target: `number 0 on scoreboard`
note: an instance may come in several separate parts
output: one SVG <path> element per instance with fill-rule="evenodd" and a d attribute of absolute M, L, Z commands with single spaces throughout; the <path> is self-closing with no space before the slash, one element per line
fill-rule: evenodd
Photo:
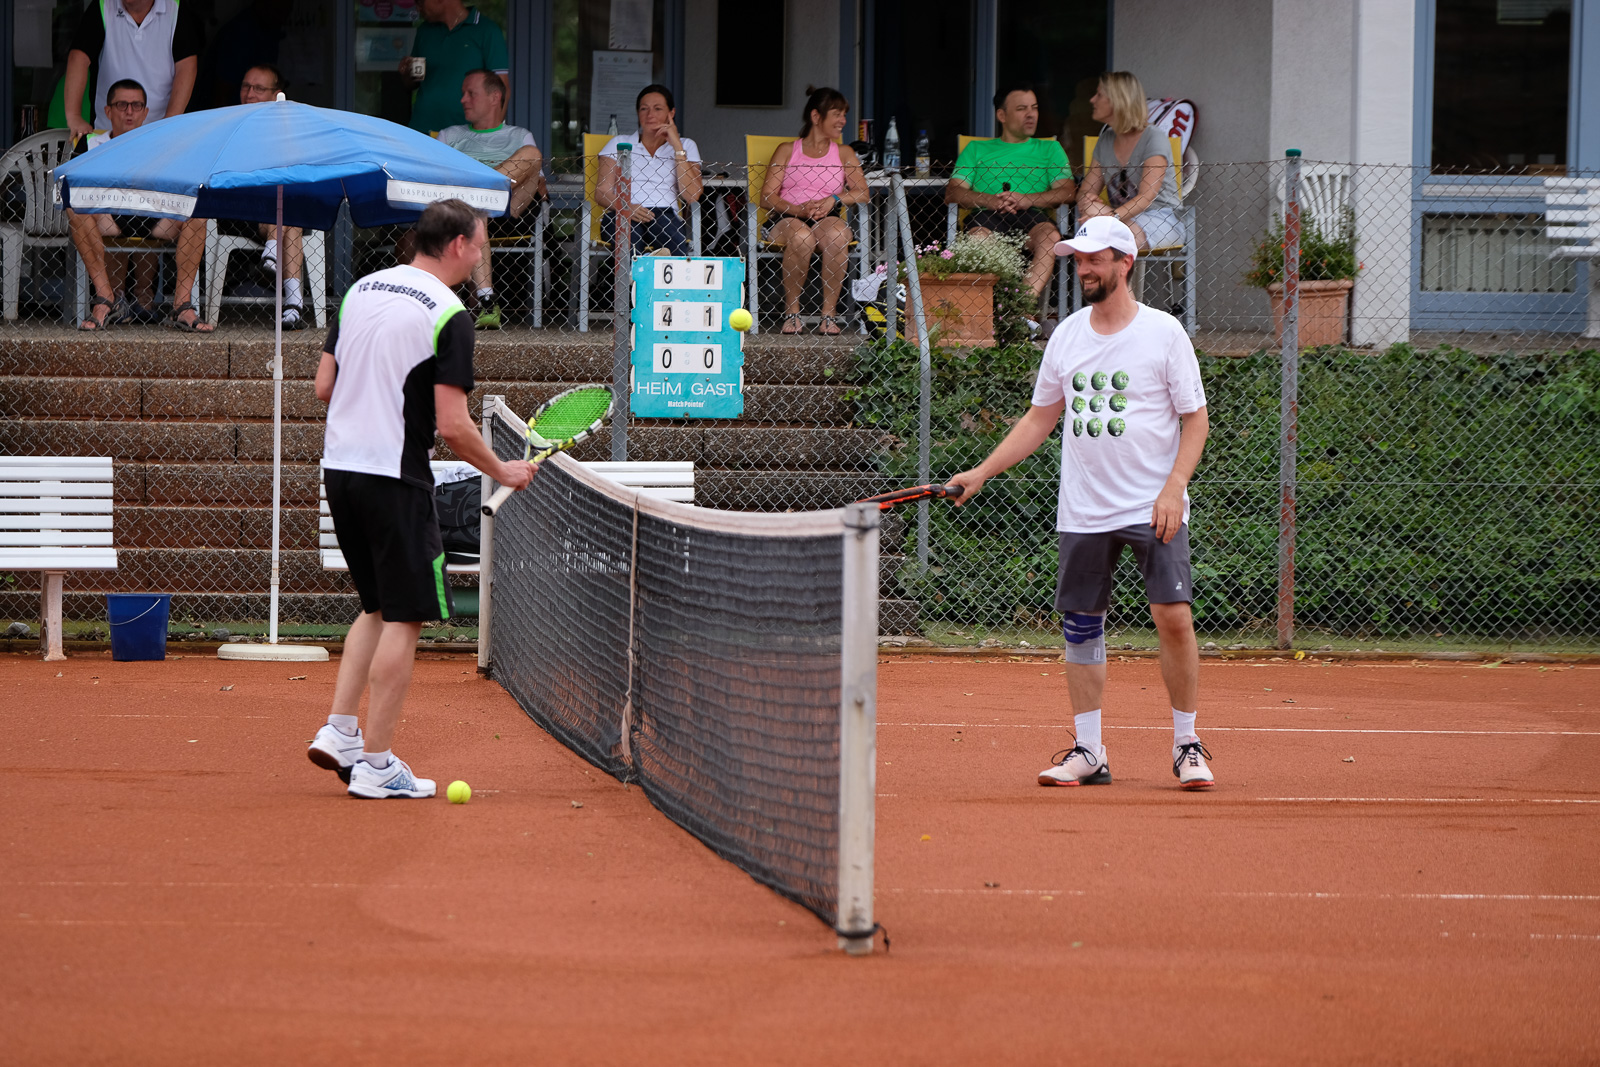
<path fill-rule="evenodd" d="M 653 344 L 653 370 L 659 374 L 722 374 L 722 346 L 718 343 L 685 343 Z"/>

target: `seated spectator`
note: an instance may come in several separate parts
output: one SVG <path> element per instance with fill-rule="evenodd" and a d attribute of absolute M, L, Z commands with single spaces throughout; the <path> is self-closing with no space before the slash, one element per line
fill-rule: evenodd
<path fill-rule="evenodd" d="M 467 120 L 466 124 L 449 126 L 437 133 L 438 139 L 512 179 L 513 185 L 507 214 L 487 219 L 487 237 L 532 237 L 530 206 L 544 195 L 541 154 L 530 131 L 519 126 L 505 124 L 506 86 L 498 73 L 482 67 L 470 72 L 463 78 L 461 104 Z M 490 245 L 486 239 L 481 260 L 471 274 L 478 312 L 475 325 L 479 329 L 499 329 L 502 324 L 501 310 L 496 300 L 492 281 Z"/>
<path fill-rule="evenodd" d="M 89 316 L 78 325 L 81 331 L 103 330 L 111 321 L 155 321 L 154 262 L 143 256 L 135 269 L 134 294 L 125 314 L 113 319 L 121 296 L 112 285 L 105 242 L 109 238 L 142 238 L 176 243 L 177 270 L 173 314 L 166 325 L 187 332 L 210 332 L 215 327 L 200 320 L 196 306 L 188 299 L 196 280 L 205 245 L 206 219 L 179 220 L 141 216 L 80 213 L 67 208 L 71 237 L 86 267 L 94 292 Z M 146 95 L 139 82 L 125 78 L 112 84 L 106 97 L 106 114 L 110 117 L 111 131 L 94 131 L 82 138 L 72 155 L 77 156 L 142 125 L 147 113 Z M 125 271 L 121 256 L 116 256 L 117 278 L 120 283 Z"/>
<path fill-rule="evenodd" d="M 283 248 L 279 248 L 275 235 L 275 224 L 261 224 L 231 220 L 218 220 L 219 233 L 262 240 L 263 244 L 261 259 L 263 267 L 274 274 L 283 269 L 283 291 L 282 328 L 288 332 L 307 329 L 310 324 L 303 305 L 302 280 L 305 276 L 302 228 L 284 226 Z M 264 63 L 252 67 L 246 72 L 239 87 L 239 103 L 250 104 L 275 101 L 278 93 L 285 90 L 286 84 L 276 66 Z M 313 294 L 313 299 L 320 299 L 322 294 Z"/>
<path fill-rule="evenodd" d="M 854 150 L 838 143 L 846 124 L 848 101 L 836 88 L 811 89 L 798 140 L 776 147 L 769 163 L 760 195 L 762 205 L 768 209 L 766 241 L 784 247 L 783 274 L 786 313 L 782 333 L 799 333 L 803 327 L 798 305 L 814 250 L 821 248 L 823 295 L 819 333 L 833 335 L 842 332 L 836 318 L 837 303 L 845 275 L 852 231 L 839 213 L 842 205 L 866 201 L 869 194 L 862 166 Z"/>
<path fill-rule="evenodd" d="M 631 193 L 629 200 L 632 251 L 635 255 L 646 249 L 663 249 L 674 255 L 688 255 L 689 243 L 677 202 L 697 201 L 703 189 L 698 149 L 693 139 L 681 138 L 675 124 L 675 110 L 670 89 L 654 83 L 641 90 L 636 99 L 639 128 L 631 135 L 613 137 L 599 152 L 599 171 L 595 199 L 606 211 L 602 219 L 602 238 L 609 243 L 615 243 L 615 209 L 620 197 L 617 145 L 624 142 L 631 144 Z"/>
<path fill-rule="evenodd" d="M 1145 93 L 1136 76 L 1127 72 L 1104 73 L 1091 103 L 1093 120 L 1107 124 L 1098 139 L 1083 182 L 1079 202 L 1080 220 L 1109 213 L 1128 224 L 1140 251 L 1181 245 L 1186 238 L 1175 211 L 1180 205 L 1169 139 L 1162 131 L 1149 125 Z M 1109 203 L 1100 198 L 1103 190 Z"/>
<path fill-rule="evenodd" d="M 1054 265 L 1054 246 L 1061 238 L 1053 220 L 1056 206 L 1073 201 L 1076 192 L 1069 163 L 1059 140 L 1034 138 L 1039 116 L 1037 96 L 1029 85 L 1012 85 L 995 94 L 996 118 L 1003 130 L 998 138 L 971 141 L 960 155 L 946 190 L 946 202 L 975 209 L 967 221 L 969 235 L 978 239 L 995 234 L 1022 234 L 1032 261 L 1026 278 L 1036 297 L 1043 294 Z"/>

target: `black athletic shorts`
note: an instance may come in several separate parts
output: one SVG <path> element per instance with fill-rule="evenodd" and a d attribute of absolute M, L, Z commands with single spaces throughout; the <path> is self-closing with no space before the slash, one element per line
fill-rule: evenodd
<path fill-rule="evenodd" d="M 421 622 L 450 619 L 452 604 L 444 569 L 445 559 L 432 491 L 419 488 L 396 479 L 364 473 L 328 469 L 323 472 L 328 504 L 338 543 L 360 596 L 363 613 L 380 611 L 385 622 Z"/>
<path fill-rule="evenodd" d="M 113 214 L 112 218 L 120 233 L 122 238 L 149 238 L 158 218 L 150 216 L 120 215 Z"/>
<path fill-rule="evenodd" d="M 1013 214 L 985 209 L 977 210 L 968 218 L 967 229 L 980 228 L 1002 234 L 1019 233 L 1026 236 L 1035 226 L 1046 222 L 1054 227 L 1055 221 L 1052 216 L 1037 208 L 1028 208 Z"/>
<path fill-rule="evenodd" d="M 1152 603 L 1193 602 L 1188 525 L 1184 524 L 1170 542 L 1163 544 L 1150 524 L 1141 524 L 1101 533 L 1059 532 L 1059 554 L 1056 605 L 1057 611 L 1100 612 L 1108 609 L 1114 568 L 1124 546 L 1131 547 L 1144 580 L 1147 602 Z"/>

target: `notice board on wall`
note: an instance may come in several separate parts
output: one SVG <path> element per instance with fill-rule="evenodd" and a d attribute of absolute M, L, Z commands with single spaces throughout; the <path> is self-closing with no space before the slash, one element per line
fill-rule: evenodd
<path fill-rule="evenodd" d="M 786 73 L 785 0 L 718 0 L 716 52 L 716 105 L 730 107 L 783 107 Z"/>

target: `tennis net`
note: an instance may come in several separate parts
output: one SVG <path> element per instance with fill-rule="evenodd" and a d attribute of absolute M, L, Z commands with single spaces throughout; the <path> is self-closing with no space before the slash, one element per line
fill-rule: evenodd
<path fill-rule="evenodd" d="M 866 506 L 811 513 L 755 514 L 716 511 L 656 498 L 606 479 L 563 454 L 545 463 L 529 489 L 512 496 L 484 532 L 489 549 L 481 577 L 480 633 L 486 641 L 490 673 L 537 723 L 600 769 L 643 788 L 658 809 L 753 878 L 807 907 L 835 929 L 847 951 L 869 952 L 872 944 L 872 850 L 878 511 Z M 484 400 L 492 447 L 502 457 L 522 456 L 524 423 L 493 396 Z"/>

